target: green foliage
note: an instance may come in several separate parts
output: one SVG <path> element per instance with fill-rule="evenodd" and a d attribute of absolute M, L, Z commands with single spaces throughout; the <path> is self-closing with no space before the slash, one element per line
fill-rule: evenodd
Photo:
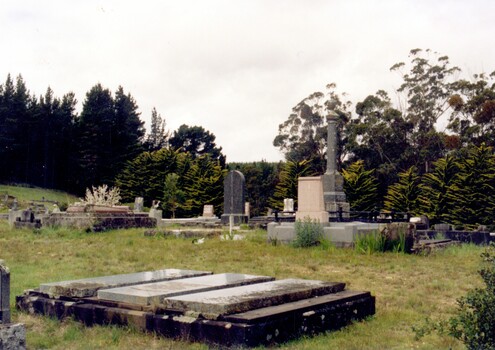
<path fill-rule="evenodd" d="M 475 228 L 479 225 L 489 225 L 493 223 L 493 213 L 495 209 L 495 158 L 492 148 L 483 144 L 478 147 L 474 146 L 459 160 L 459 172 L 452 186 L 452 190 L 448 194 L 448 199 L 454 203 L 454 207 L 447 216 L 450 223 L 457 225 L 462 224 L 470 228 Z"/>
<path fill-rule="evenodd" d="M 163 201 L 162 207 L 166 210 L 172 211 L 172 218 L 175 218 L 175 214 L 176 210 L 180 208 L 184 201 L 185 195 L 184 191 L 179 188 L 179 176 L 174 173 L 168 173 L 165 178 L 164 191 L 162 199 Z"/>
<path fill-rule="evenodd" d="M 150 152 L 159 150 L 165 147 L 169 136 L 169 132 L 165 131 L 166 123 L 165 121 L 157 111 L 156 108 L 152 108 L 151 123 L 150 133 L 146 137 L 144 144 L 145 149 Z"/>
<path fill-rule="evenodd" d="M 344 189 L 346 197 L 350 204 L 351 209 L 357 211 L 369 211 L 374 209 L 377 204 L 378 196 L 378 183 L 373 174 L 374 170 L 364 170 L 364 161 L 358 161 L 351 164 L 347 169 L 343 169 L 342 173 L 344 180 Z"/>
<path fill-rule="evenodd" d="M 310 166 L 310 161 L 304 160 L 299 162 L 287 160 L 285 163 L 279 175 L 279 181 L 275 189 L 273 196 L 269 201 L 271 208 L 282 210 L 283 208 L 283 200 L 286 198 L 294 198 L 294 205 L 297 206 L 298 177 L 311 176 L 314 174 Z"/>
<path fill-rule="evenodd" d="M 420 180 L 416 167 L 412 166 L 407 170 L 399 174 L 399 180 L 397 183 L 390 186 L 387 192 L 384 203 L 385 209 L 403 212 L 407 212 L 413 214 L 417 212 L 419 208 Z"/>
<path fill-rule="evenodd" d="M 296 237 L 292 243 L 293 246 L 298 248 L 305 247 L 309 247 L 319 245 L 323 238 L 323 227 L 319 221 L 311 220 L 308 216 L 302 220 L 297 220 L 295 223 L 295 231 Z"/>
<path fill-rule="evenodd" d="M 154 152 L 144 152 L 132 161 L 127 163 L 126 167 L 116 179 L 116 183 L 121 190 L 121 194 L 124 202 L 132 202 L 137 195 L 143 197 L 147 206 L 155 199 L 161 200 L 165 204 L 164 209 L 173 215 L 170 204 L 170 193 L 165 195 L 167 174 L 177 174 L 176 185 L 176 195 L 183 193 L 182 201 L 176 202 L 175 214 L 185 217 L 201 215 L 204 204 L 213 204 L 218 215 L 223 203 L 223 180 L 225 173 L 218 161 L 213 160 L 207 155 L 194 159 L 190 154 L 168 148 L 164 148 Z"/>
<path fill-rule="evenodd" d="M 392 237 L 387 235 L 385 231 L 375 231 L 371 233 L 361 235 L 354 243 L 354 247 L 357 252 L 369 255 L 373 253 L 391 251 L 397 253 L 406 253 L 407 249 L 408 249 L 406 241 L 406 232 L 403 230 L 398 230 L 396 237 Z"/>
<path fill-rule="evenodd" d="M 423 175 L 421 185 L 421 193 L 419 197 L 421 212 L 429 218 L 431 224 L 445 222 L 447 222 L 449 213 L 453 210 L 455 201 L 453 200 L 455 189 L 454 185 L 459 171 L 458 163 L 453 156 L 449 155 L 444 158 L 442 158 L 433 163 L 433 171 Z"/>
<path fill-rule="evenodd" d="M 169 143 L 172 148 L 179 150 L 182 152 L 189 152 L 194 159 L 208 154 L 212 160 L 219 161 L 222 167 L 225 167 L 226 158 L 222 151 L 222 147 L 218 147 L 215 142 L 216 136 L 202 127 L 200 126 L 190 126 L 183 124 L 173 134 L 169 139 Z"/>
<path fill-rule="evenodd" d="M 278 148 L 285 156 L 286 160 L 295 162 L 308 161 L 313 172 L 322 173 L 325 171 L 325 151 L 327 140 L 327 124 L 325 118 L 329 111 L 336 109 L 339 115 L 338 132 L 339 136 L 343 136 L 343 129 L 350 117 L 349 108 L 351 104 L 349 101 L 343 101 L 345 94 L 340 97 L 335 91 L 336 85 L 332 83 L 326 86 L 328 92 L 314 92 L 300 102 L 292 108 L 292 112 L 286 121 L 279 125 L 279 132 L 272 144 Z M 345 141 L 342 137 L 339 137 L 338 151 L 338 159 L 343 158 Z"/>

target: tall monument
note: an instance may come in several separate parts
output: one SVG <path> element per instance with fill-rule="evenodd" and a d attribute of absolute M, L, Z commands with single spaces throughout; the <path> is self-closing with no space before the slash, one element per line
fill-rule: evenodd
<path fill-rule="evenodd" d="M 338 115 L 332 107 L 326 118 L 328 123 L 327 130 L 327 166 L 325 174 L 322 176 L 325 210 L 330 212 L 330 218 L 338 218 L 339 214 L 336 212 L 343 211 L 342 217 L 349 217 L 350 204 L 345 200 L 347 199 L 343 190 L 343 178 L 337 169 L 337 127 Z"/>

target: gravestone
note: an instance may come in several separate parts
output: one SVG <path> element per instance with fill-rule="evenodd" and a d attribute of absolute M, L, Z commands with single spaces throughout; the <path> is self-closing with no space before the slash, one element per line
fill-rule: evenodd
<path fill-rule="evenodd" d="M 0 260 L 0 349 L 5 350 L 22 350 L 26 349 L 26 333 L 24 324 L 16 323 L 18 324 L 12 324 L 10 314 L 10 271 L 4 264 L 3 260 Z"/>
<path fill-rule="evenodd" d="M 203 210 L 203 212 L 202 217 L 207 218 L 213 218 L 214 216 L 214 206 L 212 205 L 204 205 Z"/>
<path fill-rule="evenodd" d="M 244 210 L 245 216 L 249 219 L 250 217 L 250 204 L 249 202 L 245 202 L 245 212 Z"/>
<path fill-rule="evenodd" d="M 234 170 L 228 173 L 224 182 L 224 213 L 221 217 L 222 224 L 226 225 L 230 223 L 230 217 L 233 217 L 233 222 L 235 225 L 246 222 L 247 218 L 245 214 L 245 179 L 243 174 L 240 171 Z"/>
<path fill-rule="evenodd" d="M 143 197 L 136 197 L 135 199 L 134 208 L 134 212 L 143 212 L 144 206 L 144 201 Z"/>
<path fill-rule="evenodd" d="M 296 220 L 303 220 L 307 218 L 314 220 L 323 224 L 329 222 L 329 215 L 325 207 L 323 191 L 323 185 L 321 177 L 299 177 L 298 182 L 298 210 L 296 213 Z"/>
<path fill-rule="evenodd" d="M 284 207 L 283 212 L 293 212 L 294 210 L 294 199 L 290 198 L 285 198 L 284 201 Z"/>

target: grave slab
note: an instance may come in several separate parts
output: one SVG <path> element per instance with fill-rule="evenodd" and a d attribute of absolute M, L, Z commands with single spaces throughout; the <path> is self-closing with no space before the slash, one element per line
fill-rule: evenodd
<path fill-rule="evenodd" d="M 213 274 L 209 271 L 181 270 L 180 269 L 162 269 L 164 270 L 149 271 L 136 273 L 115 275 L 56 282 L 40 284 L 40 292 L 48 295 L 53 298 L 64 297 L 75 297 L 79 298 L 96 296 L 98 290 L 106 288 L 113 288 L 126 286 L 145 283 L 155 282 L 207 275 Z"/>
<path fill-rule="evenodd" d="M 206 292 L 196 293 L 166 298 L 162 301 L 165 307 L 181 311 L 187 314 L 195 315 L 200 314 L 209 319 L 216 319 L 221 316 L 235 313 L 239 313 L 259 308 L 278 305 L 285 303 L 343 291 L 345 287 L 345 283 L 337 283 L 312 280 L 290 279 L 281 280 Z"/>
<path fill-rule="evenodd" d="M 274 281 L 274 277 L 231 273 L 224 273 L 205 276 L 187 278 L 178 280 L 141 284 L 131 286 L 99 290 L 98 293 L 98 299 L 131 304 L 146 305 L 157 305 L 162 303 L 163 299 L 170 297 L 193 293 L 204 292 L 214 290 L 239 286 L 270 281 Z"/>

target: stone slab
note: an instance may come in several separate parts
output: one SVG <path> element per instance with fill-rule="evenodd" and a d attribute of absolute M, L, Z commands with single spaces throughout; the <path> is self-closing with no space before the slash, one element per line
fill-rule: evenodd
<path fill-rule="evenodd" d="M 274 280 L 274 277 L 231 273 L 224 273 L 205 276 L 188 278 L 178 280 L 141 284 L 131 286 L 100 290 L 98 292 L 98 299 L 131 304 L 146 305 L 160 305 L 164 298 L 193 293 L 203 292 L 225 288 L 270 281 Z"/>
<path fill-rule="evenodd" d="M 19 324 L 0 325 L 0 349 L 5 350 L 26 350 L 26 333 L 25 324 Z"/>
<path fill-rule="evenodd" d="M 327 282 L 314 280 L 290 279 L 281 280 L 219 290 L 185 295 L 167 298 L 163 300 L 164 307 L 181 311 L 187 314 L 200 314 L 209 319 L 217 319 L 219 316 L 243 312 L 259 308 L 271 306 L 338 292 L 344 290 L 346 284 L 342 283 Z"/>
<path fill-rule="evenodd" d="M 161 270 L 136 273 L 115 275 L 99 277 L 40 284 L 40 292 L 55 298 L 63 296 L 66 297 L 75 297 L 79 298 L 96 296 L 98 290 L 106 288 L 113 288 L 138 284 L 145 283 L 155 282 L 207 275 L 213 274 L 209 271 L 182 270 L 180 269 L 165 269 Z"/>

